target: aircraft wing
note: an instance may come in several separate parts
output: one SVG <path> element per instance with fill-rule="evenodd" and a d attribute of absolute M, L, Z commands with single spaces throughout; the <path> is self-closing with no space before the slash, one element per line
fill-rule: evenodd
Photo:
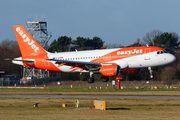
<path fill-rule="evenodd" d="M 58 66 L 67 65 L 68 66 L 72 66 L 72 68 L 77 67 L 81 68 L 82 69 L 91 70 L 92 71 L 97 70 L 101 67 L 99 66 L 106 65 L 115 64 L 113 63 L 104 63 L 92 62 L 78 61 L 63 60 L 52 58 L 54 59 L 47 59 L 45 60 L 56 61 L 55 64 L 58 64 Z"/>
<path fill-rule="evenodd" d="M 55 59 L 46 59 L 52 61 L 56 61 L 56 63 L 64 63 L 65 62 L 75 64 L 80 64 L 93 65 L 97 65 L 101 66 L 102 63 L 92 62 L 76 61 L 63 60 Z"/>

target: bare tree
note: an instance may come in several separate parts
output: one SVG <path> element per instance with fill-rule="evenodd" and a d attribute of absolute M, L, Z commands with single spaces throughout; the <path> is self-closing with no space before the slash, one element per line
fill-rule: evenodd
<path fill-rule="evenodd" d="M 147 44 L 150 45 L 154 45 L 154 38 L 161 35 L 163 32 L 158 30 L 153 30 L 153 31 L 149 33 L 150 32 L 147 33 L 145 37 L 143 37 L 143 41 L 145 41 L 141 44 L 145 45 Z"/>
<path fill-rule="evenodd" d="M 107 44 L 109 45 L 105 45 L 103 46 L 107 49 L 114 48 L 123 48 L 125 47 L 120 44 L 119 45 L 117 44 Z"/>
<path fill-rule="evenodd" d="M 17 41 L 12 41 L 14 40 L 5 39 L 7 40 L 3 40 L 0 44 L 0 62 L 1 60 L 0 65 L 0 71 L 4 71 L 8 74 L 16 74 L 20 75 L 22 70 L 21 71 L 21 66 L 15 65 L 10 62 L 12 61 L 6 61 L 3 59 L 9 58 L 13 58 L 21 56 L 21 55 Z"/>

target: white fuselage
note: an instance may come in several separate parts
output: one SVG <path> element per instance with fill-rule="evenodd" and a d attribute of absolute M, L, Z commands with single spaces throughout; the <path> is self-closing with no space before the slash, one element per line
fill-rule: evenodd
<path fill-rule="evenodd" d="M 113 53 L 111 52 L 116 51 L 120 49 L 104 49 L 102 50 L 96 50 L 78 51 L 69 52 L 55 53 L 49 53 L 48 56 L 51 59 L 55 58 L 56 59 L 74 61 L 81 61 L 90 62 L 94 60 L 94 59 L 98 59 L 101 58 L 103 63 L 106 63 L 108 58 L 110 60 L 107 63 L 112 63 L 118 64 L 121 68 L 122 69 L 140 68 L 147 67 L 153 67 L 160 66 L 168 64 L 172 62 L 176 59 L 173 54 L 167 53 L 157 54 L 157 51 L 143 54 L 139 53 L 139 54 L 129 54 L 122 56 L 124 55 L 109 55 L 109 57 L 101 57 L 108 53 Z M 57 68 L 61 69 L 64 72 L 69 72 L 72 70 L 70 65 L 69 66 L 64 65 Z M 74 72 L 79 72 L 77 69 L 76 71 L 72 71 Z M 126 58 L 123 57 L 127 56 L 126 57 Z M 117 60 L 112 60 L 115 59 Z M 55 62 L 54 63 L 55 65 Z"/>

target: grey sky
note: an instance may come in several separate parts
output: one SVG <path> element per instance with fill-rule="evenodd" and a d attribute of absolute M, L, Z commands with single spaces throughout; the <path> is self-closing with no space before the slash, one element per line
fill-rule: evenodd
<path fill-rule="evenodd" d="M 177 32 L 180 36 L 180 17 L 179 13 L 180 9 L 180 0 L 50 0 L 0 0 L 0 32 L 1 30 L 0 41 L 5 39 L 16 40 L 16 38 L 13 29 L 13 25 L 22 25 L 26 28 L 26 22 L 28 17 L 35 18 L 40 18 L 44 15 L 48 24 L 48 31 L 53 33 L 49 43 L 56 39 L 60 36 L 65 36 L 65 35 L 74 39 L 79 36 L 92 38 L 95 36 L 99 37 L 106 42 L 104 44 L 120 44 L 126 46 L 134 43 L 139 37 L 142 41 L 142 38 L 147 34 L 145 33 L 150 32 L 156 29 L 165 32 Z"/>

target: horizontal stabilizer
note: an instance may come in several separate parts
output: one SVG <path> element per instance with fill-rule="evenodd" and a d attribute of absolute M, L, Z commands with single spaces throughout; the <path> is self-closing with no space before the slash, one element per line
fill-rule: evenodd
<path fill-rule="evenodd" d="M 19 64 L 19 62 L 24 62 L 28 64 L 32 64 L 31 65 L 35 63 L 35 60 L 31 59 L 27 60 L 17 59 L 3 59 L 5 60 L 9 60 L 16 64 Z"/>
<path fill-rule="evenodd" d="M 12 61 L 17 61 L 30 62 L 35 62 L 35 60 L 26 60 L 14 59 L 3 59 L 6 60 L 12 60 L 10 61 L 14 60 Z"/>

